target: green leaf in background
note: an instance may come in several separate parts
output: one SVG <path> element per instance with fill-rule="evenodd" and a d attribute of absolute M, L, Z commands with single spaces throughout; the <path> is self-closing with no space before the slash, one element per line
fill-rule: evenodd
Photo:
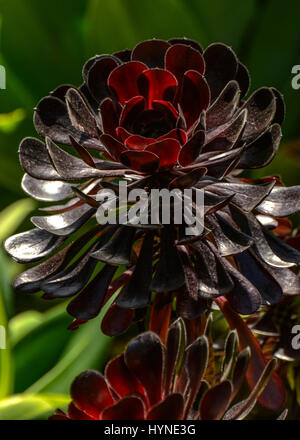
<path fill-rule="evenodd" d="M 14 131 L 17 127 L 20 122 L 24 120 L 25 116 L 25 113 L 23 109 L 18 109 L 6 114 L 0 114 L 0 131 L 7 133 L 10 133 Z"/>
<path fill-rule="evenodd" d="M 69 396 L 50 394 L 46 395 L 16 395 L 4 400 L 0 401 L 0 420 L 33 420 L 44 419 L 56 410 L 56 408 L 63 408 L 67 406 L 70 401 Z"/>
<path fill-rule="evenodd" d="M 249 38 L 248 43 L 249 51 L 249 55 L 246 61 L 251 75 L 253 88 L 257 88 L 263 86 L 273 86 L 278 88 L 284 95 L 287 107 L 287 119 L 283 126 L 283 131 L 285 135 L 294 135 L 299 134 L 299 102 L 300 92 L 292 89 L 291 84 L 292 75 L 291 70 L 293 66 L 300 63 L 300 58 L 299 49 L 300 45 L 299 20 L 299 2 L 296 0 L 289 0 L 288 7 L 283 7 L 282 0 L 271 0 L 273 1 L 263 2 L 260 9 L 260 13 L 252 27 L 249 31 Z"/>
<path fill-rule="evenodd" d="M 13 379 L 12 370 L 12 364 L 11 353 L 8 338 L 6 338 L 5 345 L 5 349 L 0 348 L 0 400 L 10 394 L 12 390 L 13 385 L 12 383 Z M 7 320 L 6 311 L 4 306 L 3 295 L 0 289 L 0 324 L 7 332 Z"/>
<path fill-rule="evenodd" d="M 9 206 L 0 213 L 0 242 L 1 242 L 15 232 L 29 214 L 34 210 L 36 206 L 36 202 L 32 199 L 27 198 L 20 200 Z"/>
<path fill-rule="evenodd" d="M 35 382 L 55 365 L 72 335 L 72 333 L 66 329 L 70 323 L 70 318 L 65 311 L 65 303 L 51 309 L 43 314 L 43 319 L 40 325 L 35 326 L 29 331 L 25 333 L 23 338 L 17 338 L 12 331 L 16 328 L 16 324 L 10 328 L 12 341 L 17 340 L 17 344 L 11 347 L 14 360 L 15 374 L 15 392 L 19 393 L 24 391 Z M 19 319 L 28 319 L 28 317 L 21 316 Z"/>
<path fill-rule="evenodd" d="M 15 367 L 15 390 L 19 393 L 24 391 L 29 394 L 44 393 L 68 393 L 71 384 L 75 377 L 83 371 L 92 368 L 101 368 L 107 356 L 108 348 L 112 339 L 102 334 L 99 327 L 101 318 L 95 319 L 82 326 L 77 331 L 70 331 L 66 329 L 72 320 L 65 310 L 67 304 L 62 304 L 51 309 L 45 313 L 29 312 L 23 313 L 13 318 L 9 324 L 10 336 Z"/>
<path fill-rule="evenodd" d="M 5 64 L 31 93 L 35 103 L 44 95 L 62 82 L 76 83 L 80 80 L 82 63 L 85 57 L 82 38 L 83 25 L 82 18 L 86 5 L 86 0 L 66 0 L 62 1 L 56 0 L 40 2 L 40 0 L 0 0 L 0 10 L 3 18 L 2 27 L 2 56 Z"/>
<path fill-rule="evenodd" d="M 10 235 L 14 233 L 18 227 L 27 216 L 34 208 L 35 202 L 30 199 L 25 199 L 17 202 L 10 206 L 0 213 L 0 246 L 2 245 L 2 241 Z M 8 260 L 2 248 L 0 247 L 0 324 L 7 330 L 8 316 L 11 312 L 12 308 L 12 294 L 10 273 L 11 273 L 10 269 L 14 263 Z M 6 349 L 0 351 L 0 399 L 8 395 L 13 390 L 13 374 L 12 357 L 10 345 L 9 332 L 6 333 Z"/>
<path fill-rule="evenodd" d="M 166 39 L 178 36 L 184 36 L 197 39 L 200 42 L 206 43 L 207 39 L 199 21 L 199 17 L 195 15 L 189 6 L 189 2 L 181 0 L 112 0 L 108 1 L 104 0 L 90 0 L 87 15 L 87 48 L 91 56 L 97 53 L 108 53 L 127 48 L 132 48 L 143 39 L 160 38 Z"/>
<path fill-rule="evenodd" d="M 74 332 L 62 355 L 55 366 L 30 387 L 26 391 L 26 393 L 51 392 L 58 392 L 69 393 L 70 386 L 76 376 L 86 369 L 96 368 L 100 368 L 101 364 L 106 358 L 108 347 L 111 342 L 110 338 L 102 334 L 99 329 L 100 321 L 98 318 L 89 322 Z"/>
<path fill-rule="evenodd" d="M 214 42 L 222 42 L 233 47 L 235 51 L 238 51 L 243 42 L 246 31 L 255 17 L 257 1 L 253 0 L 242 1 L 238 0 L 211 0 L 207 1 L 203 0 L 190 0 L 187 2 L 183 0 L 184 6 L 190 9 L 199 29 L 205 34 L 206 38 L 203 42 L 200 38 L 200 31 L 198 38 L 200 43 L 206 46 Z"/>

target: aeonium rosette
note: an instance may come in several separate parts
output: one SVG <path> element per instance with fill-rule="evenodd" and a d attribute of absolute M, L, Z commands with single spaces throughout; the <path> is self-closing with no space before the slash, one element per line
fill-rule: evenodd
<path fill-rule="evenodd" d="M 152 332 L 146 332 L 133 339 L 128 345 L 125 351 L 107 364 L 104 375 L 94 370 L 85 371 L 75 378 L 71 387 L 71 402 L 66 412 L 59 410 L 49 419 L 54 420 L 222 420 L 242 420 L 250 414 L 259 398 L 267 389 L 276 364 L 275 359 L 270 360 L 258 378 L 252 391 L 244 394 L 242 387 L 245 383 L 245 377 L 251 354 L 249 347 L 237 354 L 238 338 L 236 332 L 230 332 L 226 340 L 224 357 L 217 364 L 215 358 L 209 354 L 209 338 L 205 334 L 192 341 L 188 340 L 184 321 L 176 320 L 170 328 L 164 345 L 158 335 Z M 285 418 L 286 410 L 278 417 Z M 275 397 L 268 389 L 270 398 Z"/>
<path fill-rule="evenodd" d="M 300 262 L 300 253 L 278 239 L 271 231 L 278 223 L 277 219 L 295 213 L 300 208 L 300 187 L 287 188 L 274 178 L 252 181 L 238 177 L 240 171 L 263 167 L 270 163 L 279 148 L 284 110 L 283 98 L 274 88 L 262 87 L 245 100 L 249 85 L 248 71 L 228 46 L 218 43 L 210 45 L 204 52 L 197 42 L 186 39 L 175 39 L 168 41 L 156 40 L 144 41 L 134 48 L 111 55 L 96 56 L 86 63 L 83 70 L 84 83 L 81 87 L 61 86 L 39 102 L 34 115 L 35 128 L 46 142 L 27 137 L 20 145 L 20 161 L 26 173 L 22 185 L 27 193 L 38 200 L 57 203 L 44 209 L 48 215 L 32 217 L 34 229 L 6 240 L 6 249 L 14 259 L 22 263 L 39 263 L 16 278 L 15 287 L 20 291 L 31 293 L 43 291 L 45 299 L 74 297 L 67 308 L 75 320 L 73 327 L 95 317 L 110 298 L 114 300 L 102 323 L 103 330 L 110 335 L 125 331 L 134 319 L 143 319 L 153 291 L 157 294 L 156 301 L 172 303 L 175 298 L 177 314 L 189 319 L 200 316 L 214 297 L 225 296 L 235 310 L 243 314 L 254 313 L 261 305 L 277 303 L 283 293 L 292 294 L 299 292 L 299 280 L 290 268 Z M 146 228 L 138 225 L 98 225 L 95 217 L 100 204 L 96 196 L 101 189 L 113 189 L 118 199 L 118 184 L 120 180 L 128 182 L 130 188 L 143 188 L 148 192 L 154 188 L 176 189 L 182 192 L 187 188 L 193 191 L 190 208 L 195 214 L 194 195 L 204 190 L 203 228 L 198 235 L 186 236 L 184 225 L 168 224 Z M 72 153 L 56 144 L 71 146 Z"/>

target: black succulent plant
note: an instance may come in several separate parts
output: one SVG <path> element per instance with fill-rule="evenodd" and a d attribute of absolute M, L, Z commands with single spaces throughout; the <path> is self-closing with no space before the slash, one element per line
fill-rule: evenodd
<path fill-rule="evenodd" d="M 276 365 L 275 358 L 270 361 L 258 379 L 253 390 L 242 400 L 241 388 L 244 383 L 251 352 L 249 347 L 237 354 L 238 338 L 235 332 L 231 332 L 227 338 L 224 353 L 224 358 L 220 359 L 210 356 L 208 336 L 203 335 L 187 345 L 184 321 L 176 320 L 170 328 L 165 346 L 155 333 L 147 332 L 140 335 L 130 342 L 125 352 L 107 364 L 104 375 L 96 371 L 86 371 L 76 377 L 71 387 L 72 401 L 66 413 L 60 410 L 50 417 L 51 420 L 218 420 L 240 420 L 246 418 L 252 411 L 259 397 L 267 385 Z M 281 414 L 280 419 L 284 419 L 286 415 L 286 410 Z"/>
<path fill-rule="evenodd" d="M 35 229 L 7 239 L 5 246 L 10 255 L 20 263 L 39 263 L 16 278 L 15 286 L 20 292 L 34 293 L 43 290 L 45 299 L 74 297 L 67 310 L 75 319 L 74 327 L 97 316 L 104 303 L 118 291 L 105 318 L 104 331 L 110 334 L 121 332 L 129 326 L 137 309 L 140 318 L 151 301 L 151 291 L 164 296 L 171 302 L 175 297 L 177 314 L 190 319 L 201 315 L 213 298 L 225 295 L 233 308 L 241 314 L 251 314 L 264 304 L 275 304 L 283 293 L 292 294 L 299 292 L 299 280 L 289 268 L 300 262 L 300 253 L 273 235 L 271 230 L 278 225 L 276 218 L 289 216 L 300 208 L 300 187 L 285 188 L 274 178 L 254 181 L 238 178 L 240 171 L 263 167 L 270 163 L 279 148 L 284 110 L 282 95 L 273 88 L 262 87 L 245 100 L 249 85 L 249 75 L 232 50 L 223 44 L 212 44 L 203 52 L 198 43 L 187 39 L 174 39 L 170 41 L 153 40 L 142 42 L 132 51 L 128 50 L 112 55 L 96 56 L 86 63 L 83 70 L 84 83 L 81 87 L 61 86 L 38 103 L 34 116 L 36 130 L 46 141 L 26 137 L 20 145 L 20 161 L 26 173 L 22 183 L 23 189 L 34 198 L 47 202 L 67 201 L 61 205 L 46 207 L 47 215 L 31 218 Z M 101 188 L 114 190 L 117 199 L 119 180 L 128 182 L 129 188 L 142 188 L 149 192 L 154 188 L 178 189 L 180 194 L 187 188 L 193 189 L 190 211 L 197 214 L 194 197 L 198 191 L 204 190 L 204 229 L 196 236 L 185 236 L 185 225 L 163 224 L 144 227 L 137 225 L 98 225 L 94 217 L 100 204 L 95 197 Z M 60 147 L 57 143 L 71 147 L 71 154 Z"/>

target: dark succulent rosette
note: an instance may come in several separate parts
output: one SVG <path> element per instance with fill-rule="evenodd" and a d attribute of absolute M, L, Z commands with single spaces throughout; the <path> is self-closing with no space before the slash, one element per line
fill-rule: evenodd
<path fill-rule="evenodd" d="M 20 147 L 20 161 L 26 173 L 22 183 L 24 191 L 38 200 L 57 203 L 66 200 L 64 204 L 44 208 L 48 215 L 32 217 L 35 229 L 7 239 L 6 249 L 14 259 L 22 263 L 40 262 L 15 279 L 15 287 L 22 292 L 34 293 L 43 290 L 45 298 L 69 298 L 77 295 L 68 306 L 68 311 L 75 319 L 75 325 L 96 317 L 102 307 L 115 292 L 119 292 L 105 318 L 103 330 L 111 335 L 124 331 L 136 315 L 141 316 L 150 302 L 151 293 L 166 294 L 170 301 L 176 298 L 177 313 L 186 318 L 195 318 L 202 313 L 213 298 L 225 295 L 233 308 L 241 314 L 251 314 L 264 304 L 275 304 L 283 293 L 292 294 L 299 292 L 296 276 L 289 268 L 300 262 L 300 253 L 273 235 L 271 231 L 277 224 L 277 219 L 294 213 L 300 206 L 300 187 L 284 188 L 273 178 L 257 181 L 246 180 L 238 177 L 240 171 L 263 167 L 270 163 L 279 147 L 284 110 L 282 95 L 273 88 L 263 87 L 244 100 L 249 87 L 249 75 L 230 47 L 219 43 L 210 45 L 204 52 L 196 42 L 186 39 L 174 39 L 169 41 L 152 40 L 139 43 L 133 51 L 128 50 L 112 55 L 96 56 L 87 62 L 83 70 L 84 83 L 81 87 L 61 86 L 39 102 L 34 115 L 35 127 L 46 143 L 33 138 L 24 139 Z M 142 188 L 193 189 L 193 194 L 204 189 L 204 230 L 197 236 L 186 236 L 184 227 L 173 224 L 146 228 L 129 225 L 112 225 L 104 227 L 96 223 L 95 216 L 99 204 L 95 196 L 101 188 L 114 189 L 118 198 L 116 182 L 126 180 L 131 188 Z M 70 154 L 56 143 L 73 147 Z M 191 203 L 192 213 L 196 209 L 193 197 Z M 117 272 L 118 266 L 125 267 L 123 273 Z"/>
<path fill-rule="evenodd" d="M 238 339 L 236 332 L 231 332 L 227 338 L 223 360 L 219 363 L 220 369 L 212 373 L 215 368 L 211 368 L 212 359 L 209 354 L 209 339 L 204 335 L 199 337 L 191 343 L 187 344 L 184 322 L 177 319 L 169 329 L 166 345 L 163 344 L 157 334 L 150 332 L 143 333 L 130 342 L 125 352 L 108 363 L 104 375 L 90 370 L 79 375 L 74 381 L 71 387 L 71 401 L 67 413 L 59 410 L 49 419 L 56 420 L 132 420 L 142 419 L 149 420 L 239 420 L 245 418 L 253 409 L 259 396 L 268 382 L 276 364 L 275 358 L 269 362 L 253 389 L 243 400 L 238 400 L 250 359 L 250 350 L 247 348 L 237 354 Z"/>

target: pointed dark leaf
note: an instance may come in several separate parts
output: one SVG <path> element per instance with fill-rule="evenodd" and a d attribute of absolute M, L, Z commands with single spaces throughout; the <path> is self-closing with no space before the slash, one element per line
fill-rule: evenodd
<path fill-rule="evenodd" d="M 149 330 L 157 334 L 164 345 L 166 344 L 167 337 L 170 324 L 171 316 L 173 309 L 173 293 L 157 293 L 155 298 L 151 305 L 151 309 L 148 327 Z"/>
<path fill-rule="evenodd" d="M 72 88 L 67 91 L 66 96 L 66 103 L 70 120 L 73 127 L 80 132 L 86 133 L 88 135 L 95 138 L 98 136 L 99 132 L 96 122 L 95 116 L 92 111 L 92 110 L 86 102 L 78 90 Z"/>
<path fill-rule="evenodd" d="M 209 160 L 201 162 L 201 156 L 198 163 L 202 166 L 207 168 L 207 174 L 211 177 L 221 180 L 222 179 L 229 174 L 236 165 L 237 164 L 245 146 L 242 147 L 234 149 L 224 153 L 218 154 L 214 157 Z"/>
<path fill-rule="evenodd" d="M 72 316 L 79 320 L 86 321 L 95 318 L 99 313 L 102 307 L 108 288 L 117 268 L 112 266 L 106 265 L 102 270 L 85 288 L 77 297 L 70 302 L 67 308 L 68 313 Z"/>
<path fill-rule="evenodd" d="M 238 143 L 242 135 L 247 119 L 247 110 L 245 109 L 239 113 L 238 116 L 233 119 L 227 123 L 207 133 L 205 146 L 203 151 L 220 151 L 229 150 L 235 147 Z"/>
<path fill-rule="evenodd" d="M 48 277 L 58 273 L 61 269 L 66 267 L 68 264 L 87 243 L 101 230 L 101 226 L 97 226 L 73 242 L 44 262 L 29 269 L 17 277 L 14 282 L 14 288 L 21 292 L 30 293 L 34 293 L 39 291 L 41 282 L 45 280 Z"/>
<path fill-rule="evenodd" d="M 92 254 L 92 257 L 96 259 L 107 263 L 128 266 L 131 262 L 131 255 L 133 243 L 134 243 L 136 230 L 134 228 L 123 226 L 115 234 L 109 242 L 108 242 L 96 252 Z"/>
<path fill-rule="evenodd" d="M 89 166 L 81 159 L 71 155 L 60 148 L 48 137 L 46 140 L 47 149 L 53 163 L 60 177 L 58 178 L 68 181 L 78 180 L 82 180 L 95 177 L 106 177 L 121 176 L 125 173 L 121 170 L 113 170 L 109 171 L 105 170 L 100 170 Z"/>
<path fill-rule="evenodd" d="M 246 250 L 253 244 L 253 240 L 248 236 L 237 229 L 231 224 L 224 219 L 220 214 L 212 215 L 207 216 L 208 222 L 212 225 L 214 237 L 216 241 L 221 256 L 228 256 L 238 254 Z"/>
<path fill-rule="evenodd" d="M 172 232 L 168 227 L 163 227 L 161 234 L 161 243 L 160 258 L 157 267 L 156 272 L 151 284 L 150 289 L 156 292 L 167 292 L 175 290 L 183 285 L 185 281 L 185 277 L 181 262 L 179 258 L 177 250 L 174 242 L 174 238 Z"/>
<path fill-rule="evenodd" d="M 231 328 L 237 330 L 239 337 L 240 348 L 243 349 L 250 347 L 251 351 L 251 355 L 249 365 L 247 372 L 247 381 L 252 389 L 255 387 L 265 368 L 267 363 L 258 340 L 253 334 L 248 326 L 242 318 L 237 313 L 233 311 L 225 297 L 220 297 L 215 300 L 226 318 Z M 285 389 L 279 375 L 274 371 L 269 382 L 265 389 L 259 398 L 260 403 L 267 408 L 277 411 L 280 409 L 285 399 Z"/>
<path fill-rule="evenodd" d="M 95 167 L 95 161 L 94 159 L 88 151 L 87 149 L 86 149 L 81 145 L 71 136 L 70 135 L 70 140 L 73 147 L 80 156 L 83 161 L 89 166 L 91 167 Z"/>
<path fill-rule="evenodd" d="M 274 117 L 272 121 L 273 124 L 278 123 L 276 124 L 282 125 L 284 121 L 285 117 L 286 108 L 285 107 L 285 103 L 283 97 L 283 96 L 277 89 L 273 88 L 271 88 L 272 91 L 276 99 L 276 111 Z"/>
<path fill-rule="evenodd" d="M 221 381 L 227 380 L 231 377 L 234 366 L 236 361 L 236 357 L 238 349 L 238 337 L 237 332 L 233 329 L 228 335 L 226 339 L 225 346 L 225 353 L 222 364 L 222 374 Z"/>
<path fill-rule="evenodd" d="M 225 414 L 224 419 L 227 420 L 240 420 L 245 418 L 250 412 L 256 404 L 257 399 L 264 389 L 270 378 L 274 369 L 276 368 L 276 362 L 277 362 L 275 358 L 272 358 L 266 366 L 261 376 L 258 380 L 255 386 L 252 390 L 248 398 L 243 401 L 236 404 Z"/>
<path fill-rule="evenodd" d="M 143 243 L 141 251 L 134 271 L 128 283 L 119 296 L 116 302 L 118 306 L 125 308 L 142 308 L 148 306 L 150 299 L 150 286 L 152 278 L 153 241 L 154 238 L 152 233 L 147 233 Z"/>
<path fill-rule="evenodd" d="M 185 367 L 187 375 L 189 379 L 189 391 L 190 389 L 188 400 L 185 407 L 185 416 L 187 417 L 188 413 L 192 406 L 199 390 L 201 383 L 201 381 L 206 371 L 208 363 L 209 351 L 209 345 L 208 340 L 206 336 L 201 336 L 188 347 L 185 352 Z"/>
<path fill-rule="evenodd" d="M 75 140 L 87 148 L 94 149 L 100 151 L 103 149 L 98 139 L 93 138 L 77 130 L 73 127 L 69 118 L 66 104 L 60 99 L 53 96 L 49 96 L 42 99 L 38 104 L 34 114 L 34 123 L 38 133 L 45 138 L 49 137 L 55 142 L 65 145 L 70 145 L 70 136 L 73 136 Z"/>
<path fill-rule="evenodd" d="M 296 264 L 300 264 L 300 252 L 296 249 L 290 246 L 281 239 L 266 229 L 264 229 L 264 235 L 269 245 L 273 251 L 281 260 L 292 263 Z"/>
<path fill-rule="evenodd" d="M 278 124 L 274 124 L 264 133 L 259 137 L 252 143 L 246 146 L 246 147 L 237 166 L 238 168 L 245 169 L 254 169 L 264 167 L 268 165 L 272 161 L 278 150 L 282 135 L 280 126 Z"/>
<path fill-rule="evenodd" d="M 264 269 L 250 252 L 244 252 L 240 254 L 235 256 L 235 260 L 240 271 L 259 291 L 265 303 L 269 305 L 277 303 L 281 298 L 282 294 L 282 290 L 280 286 L 268 271 L 264 270 Z"/>
<path fill-rule="evenodd" d="M 232 390 L 232 386 L 230 381 L 225 381 L 209 389 L 205 394 L 200 404 L 200 414 L 201 420 L 220 420 L 225 412 L 227 408 L 230 401 Z"/>
<path fill-rule="evenodd" d="M 223 265 L 223 260 L 218 259 L 204 241 L 197 242 L 192 245 L 194 249 L 195 257 L 195 268 L 199 281 L 199 295 L 204 298 L 210 298 L 228 293 L 233 287 L 233 283 Z"/>
<path fill-rule="evenodd" d="M 262 132 L 272 121 L 275 115 L 276 107 L 276 100 L 274 95 L 271 89 L 264 87 L 254 92 L 242 108 L 247 108 L 248 112 L 247 123 L 243 135 L 243 139 L 248 139 Z"/>
<path fill-rule="evenodd" d="M 261 304 L 262 300 L 261 295 L 257 288 L 245 277 L 237 270 L 225 259 L 223 261 L 225 267 L 229 273 L 234 282 L 234 288 L 226 296 L 234 310 L 241 314 L 245 314 L 245 315 L 254 313 L 258 309 Z"/>
<path fill-rule="evenodd" d="M 240 352 L 237 357 L 232 376 L 232 384 L 233 386 L 232 401 L 239 391 L 245 380 L 248 367 L 250 360 L 251 355 L 251 351 L 249 347 L 247 347 Z"/>
<path fill-rule="evenodd" d="M 98 242 L 89 248 L 83 256 L 82 256 L 70 266 L 66 269 L 44 280 L 41 284 L 41 288 L 49 297 L 56 298 L 67 298 L 73 296 L 81 291 L 87 283 L 93 272 L 98 262 L 89 256 L 97 246 Z"/>
<path fill-rule="evenodd" d="M 247 234 L 253 237 L 254 241 L 253 248 L 262 260 L 272 266 L 279 267 L 290 267 L 294 265 L 294 263 L 285 261 L 275 254 L 273 250 L 267 240 L 264 232 L 262 227 L 253 214 L 249 213 L 246 215 L 240 210 L 232 205 L 230 208 L 234 219 L 238 226 Z"/>
<path fill-rule="evenodd" d="M 269 182 L 262 184 L 256 185 L 252 185 L 245 183 L 240 182 L 238 183 L 225 182 L 223 183 L 216 183 L 210 186 L 210 191 L 215 191 L 219 194 L 224 195 L 230 195 L 234 194 L 234 197 L 232 198 L 232 202 L 241 207 L 245 212 L 251 211 L 265 198 L 266 198 L 271 191 L 274 185 L 274 182 Z"/>
<path fill-rule="evenodd" d="M 166 344 L 166 353 L 164 371 L 164 386 L 165 394 L 168 395 L 171 391 L 173 387 L 174 383 L 173 384 L 177 363 L 179 359 L 180 352 L 180 348 L 183 341 L 183 333 L 182 323 L 178 318 L 169 328 Z"/>
<path fill-rule="evenodd" d="M 183 319 L 192 320 L 197 318 L 203 314 L 206 309 L 207 311 L 208 303 L 209 302 L 198 295 L 197 299 L 193 299 L 190 295 L 188 291 L 185 287 L 182 287 L 177 294 L 176 307 L 176 311 L 177 315 L 183 318 Z"/>
<path fill-rule="evenodd" d="M 184 246 L 179 246 L 178 248 L 178 252 L 182 265 L 184 271 L 185 279 L 185 285 L 188 295 L 195 301 L 197 301 L 198 295 L 198 280 L 192 261 L 189 254 L 187 250 Z"/>
<path fill-rule="evenodd" d="M 209 108 L 206 113 L 206 126 L 207 130 L 209 130 L 224 124 L 231 119 L 234 114 L 239 103 L 240 97 L 240 92 L 239 87 L 237 81 L 232 80 L 228 82 L 216 100 Z"/>
<path fill-rule="evenodd" d="M 258 211 L 276 217 L 285 217 L 295 213 L 300 210 L 300 186 L 293 186 L 288 188 L 279 186 L 275 186 L 270 193 L 266 198 L 257 208 Z"/>
<path fill-rule="evenodd" d="M 202 150 L 204 144 L 205 138 L 205 132 L 200 130 L 196 132 L 195 132 L 191 139 L 183 146 L 180 152 L 178 160 L 181 166 L 187 166 L 197 160 Z"/>

